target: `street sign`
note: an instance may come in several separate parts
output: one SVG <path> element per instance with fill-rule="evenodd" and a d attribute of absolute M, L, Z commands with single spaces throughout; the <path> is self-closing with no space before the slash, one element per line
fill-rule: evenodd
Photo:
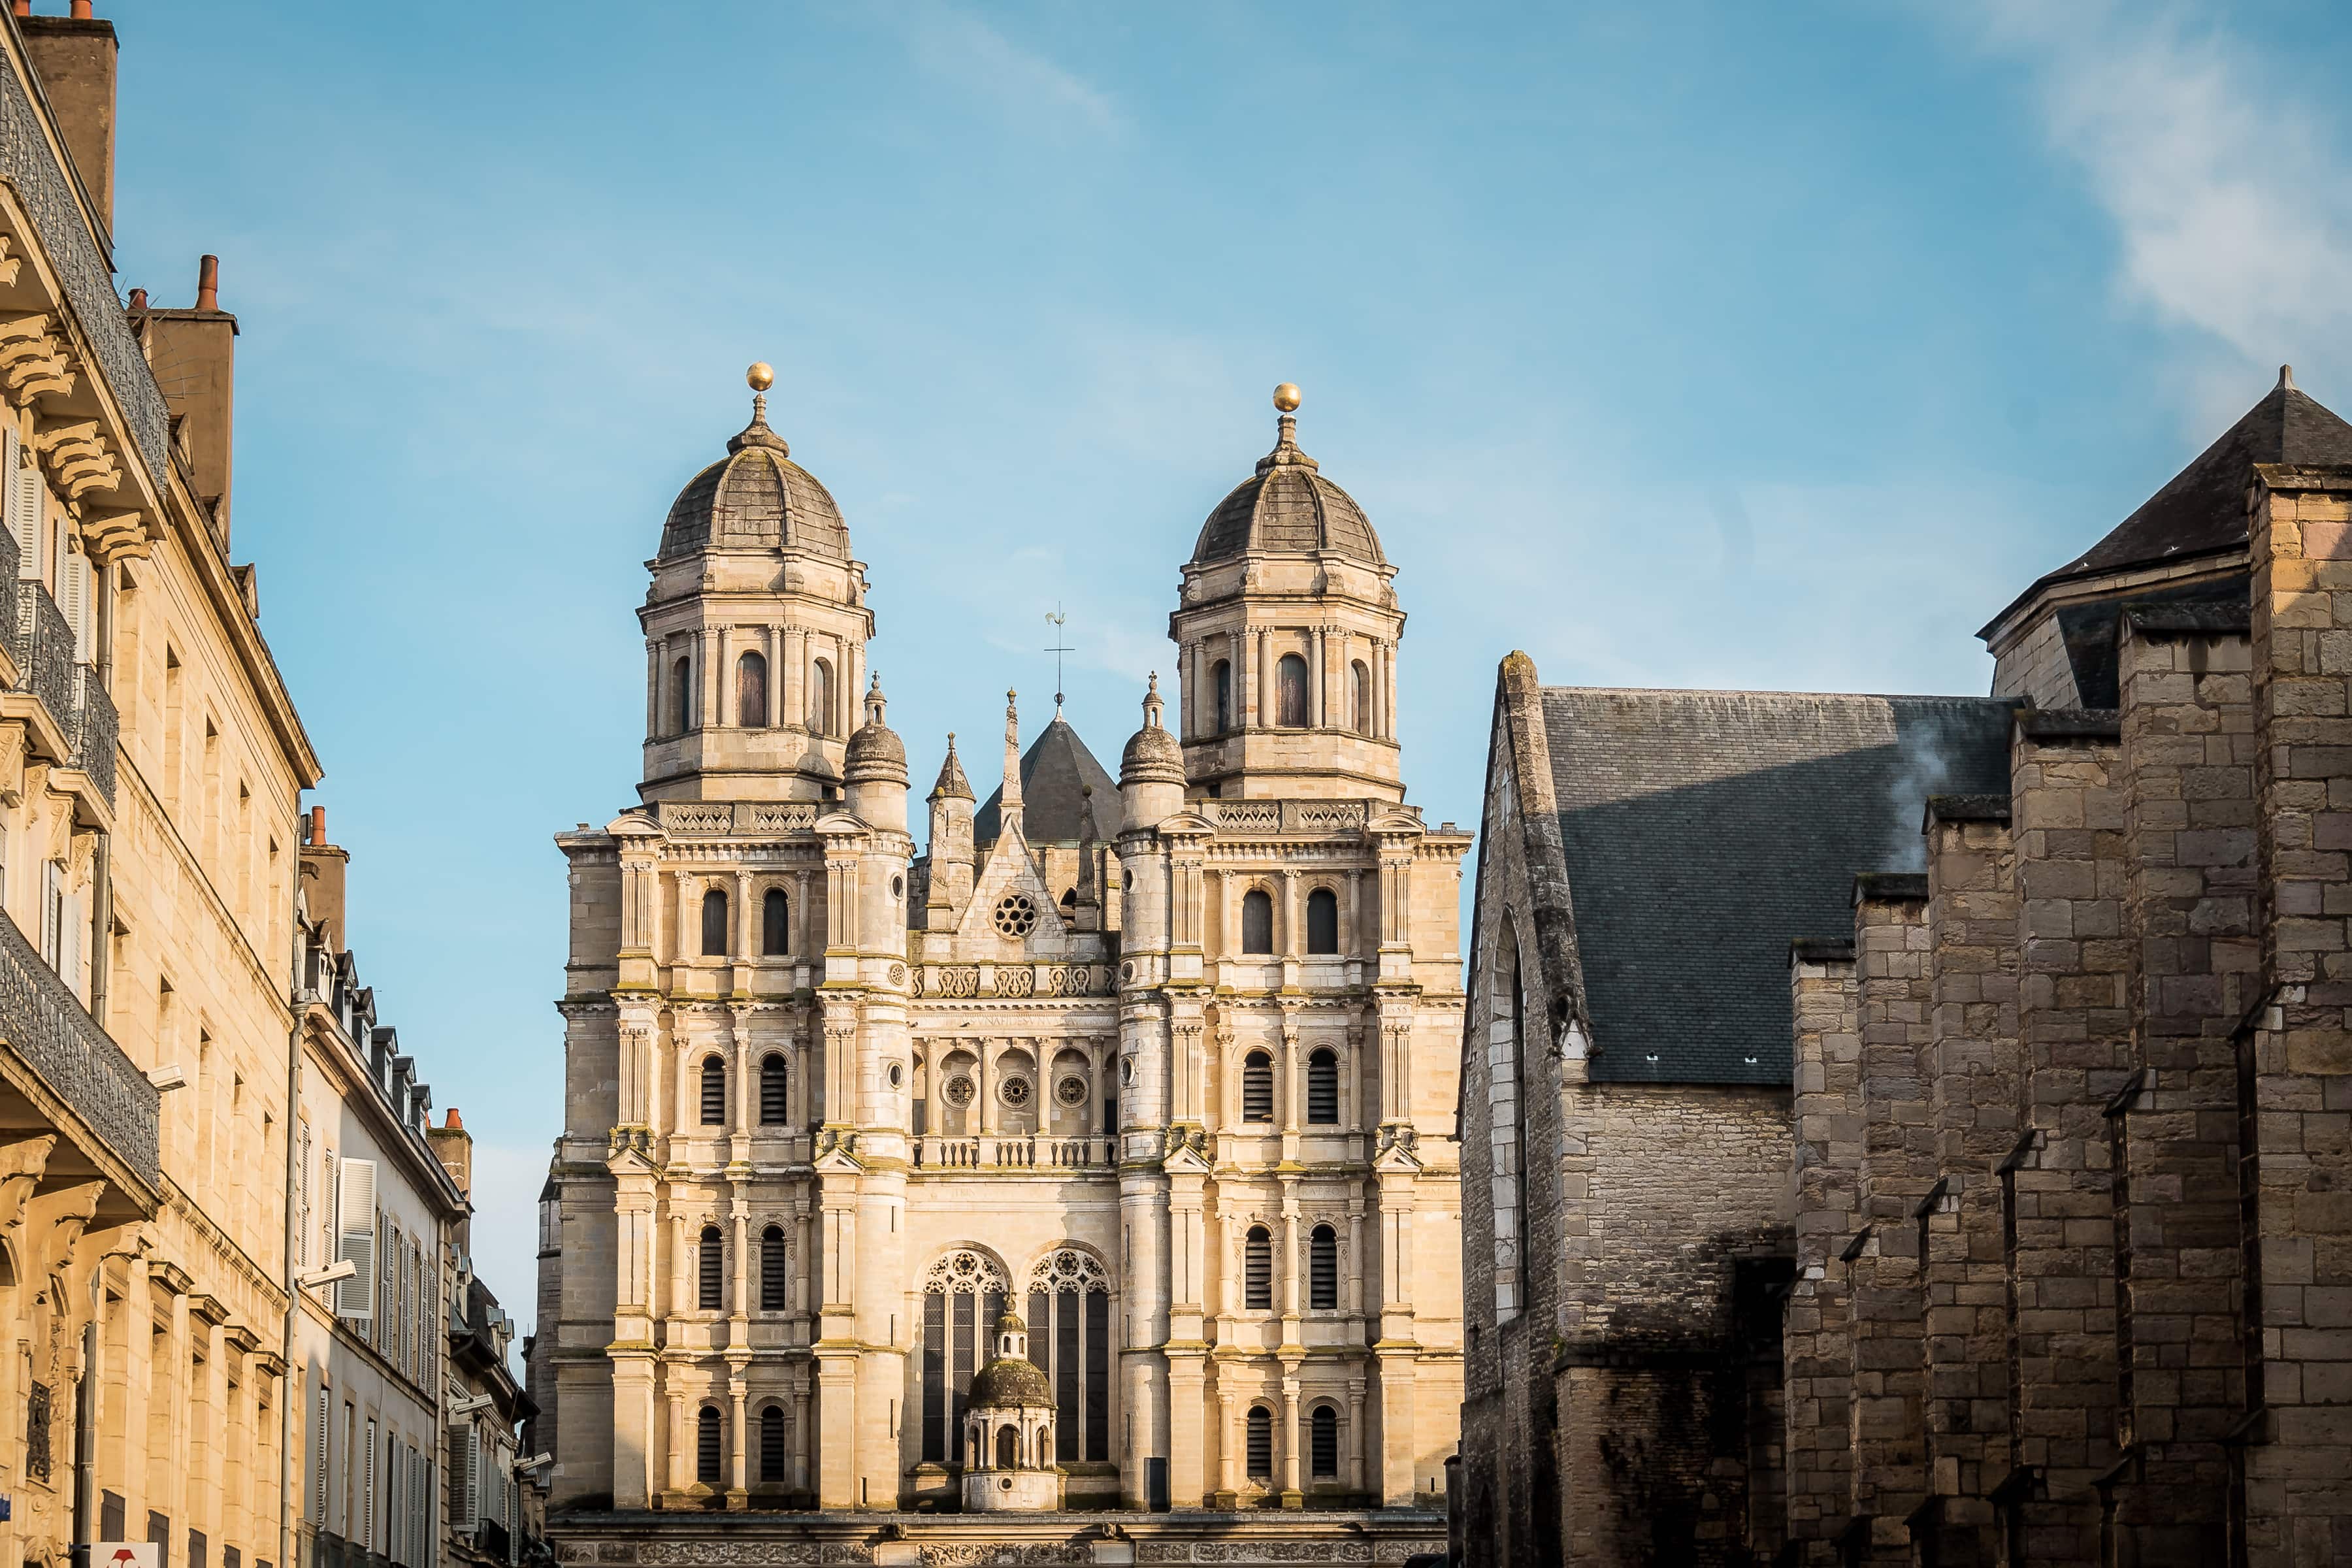
<path fill-rule="evenodd" d="M 160 1568 L 160 1548 L 156 1542 L 96 1542 L 89 1548 L 89 1568 Z"/>

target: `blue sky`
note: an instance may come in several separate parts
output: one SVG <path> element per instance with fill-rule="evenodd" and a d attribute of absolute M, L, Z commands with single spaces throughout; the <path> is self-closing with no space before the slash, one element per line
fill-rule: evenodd
<path fill-rule="evenodd" d="M 222 304 L 240 315 L 235 554 L 259 563 L 263 625 L 324 759 L 331 836 L 353 850 L 352 935 L 389 1018 L 478 1140 L 480 1267 L 518 1318 L 532 1318 L 530 1210 L 559 1121 L 564 870 L 550 835 L 633 802 L 644 699 L 635 608 L 669 499 L 744 420 L 743 364 L 773 361 L 772 421 L 843 504 L 880 621 L 871 655 L 924 788 L 948 729 L 989 734 L 1011 684 L 1034 732 L 1050 706 L 1047 610 L 1067 608 L 1072 721 L 1114 763 L 1149 669 L 1171 668 L 1165 614 L 1201 519 L 1272 442 L 1272 384 L 1302 384 L 1301 443 L 1366 507 L 1402 571 L 1403 736 L 1412 795 L 1433 816 L 1475 821 L 1496 662 L 1523 647 L 1549 682 L 1978 692 L 1990 672 L 1972 633 L 2029 580 L 2095 540 L 2267 388 L 2285 359 L 2315 396 L 2352 412 L 2352 140 L 2336 91 L 2352 55 L 2345 16 L 2307 0 L 2214 5 L 1673 4 L 1536 7 L 662 5 L 299 5 L 112 0 L 121 38 L 118 280 L 185 305 L 199 252 L 222 256 Z"/>

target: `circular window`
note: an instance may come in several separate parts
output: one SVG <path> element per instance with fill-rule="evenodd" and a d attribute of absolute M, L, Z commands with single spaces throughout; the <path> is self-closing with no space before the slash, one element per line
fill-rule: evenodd
<path fill-rule="evenodd" d="M 887 1076 L 889 1086 L 894 1089 L 899 1088 L 903 1081 L 904 1070 L 902 1064 L 893 1061 L 887 1068 Z"/>
<path fill-rule="evenodd" d="M 949 1104 L 960 1108 L 969 1105 L 974 1098 L 975 1089 L 972 1079 L 967 1075 L 958 1075 L 950 1079 L 942 1089 L 943 1097 Z"/>
<path fill-rule="evenodd" d="M 1009 1490 L 1013 1489 L 1013 1481 L 1012 1478 L 1007 1477 L 1001 1479 L 1000 1485 L 1003 1489 Z"/>
<path fill-rule="evenodd" d="M 1015 939 L 1024 938 L 1034 929 L 1037 920 L 1037 908 L 1026 896 L 1013 894 L 1005 897 L 996 907 L 992 917 L 995 929 L 1003 936 Z"/>
<path fill-rule="evenodd" d="M 1073 1075 L 1061 1078 L 1055 1087 L 1055 1098 L 1065 1107 L 1076 1107 L 1084 1103 L 1089 1092 L 1085 1079 Z"/>
<path fill-rule="evenodd" d="M 1133 872 L 1130 870 L 1124 873 L 1124 889 L 1132 890 L 1135 884 L 1135 877 Z"/>
<path fill-rule="evenodd" d="M 1030 1081 L 1024 1077 L 1013 1075 L 1005 1077 L 999 1085 L 999 1095 L 1003 1102 L 1009 1107 L 1019 1108 L 1030 1103 L 1032 1090 Z"/>
<path fill-rule="evenodd" d="M 1120 1068 L 1121 1085 L 1131 1088 L 1135 1079 L 1136 1068 L 1133 1057 L 1121 1058 Z"/>
<path fill-rule="evenodd" d="M 1130 981 L 1134 978 L 1135 969 L 1134 963 L 1130 961 L 1122 965 L 1122 978 Z"/>
<path fill-rule="evenodd" d="M 894 876 L 891 884 L 891 892 L 894 899 L 902 897 L 904 885 L 903 877 Z"/>

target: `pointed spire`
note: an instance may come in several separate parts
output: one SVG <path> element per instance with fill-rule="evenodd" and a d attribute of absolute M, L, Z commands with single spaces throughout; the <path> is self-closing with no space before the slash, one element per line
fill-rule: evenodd
<path fill-rule="evenodd" d="M 1145 725 L 1149 729 L 1163 728 L 1161 717 L 1163 703 L 1158 692 L 1156 670 L 1150 673 L 1148 690 L 1142 703 Z"/>
<path fill-rule="evenodd" d="M 1005 720 L 1004 767 L 1000 803 L 1001 830 L 1010 833 L 1019 828 L 1023 800 L 1021 788 L 1019 733 L 1015 690 L 1008 689 Z"/>
<path fill-rule="evenodd" d="M 878 669 L 870 673 L 869 689 L 865 699 L 866 722 L 878 728 L 884 725 L 887 699 L 879 685 Z"/>
<path fill-rule="evenodd" d="M 948 735 L 948 751 L 933 790 L 928 798 L 934 801 L 950 798 L 958 798 L 970 801 L 975 798 L 960 762 L 955 747 L 955 735 L 951 731 Z"/>
<path fill-rule="evenodd" d="M 2277 390 L 2299 390 L 2294 382 L 2292 364 L 2281 364 Z"/>

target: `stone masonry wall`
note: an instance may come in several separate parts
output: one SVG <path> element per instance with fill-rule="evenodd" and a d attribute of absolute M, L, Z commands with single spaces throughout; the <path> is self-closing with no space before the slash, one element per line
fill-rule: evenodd
<path fill-rule="evenodd" d="M 1864 1125 L 1860 1000 L 1853 945 L 1845 942 L 1801 940 L 1792 945 L 1790 974 L 1794 1032 L 1791 1194 L 1797 1256 L 1784 1325 L 1787 1533 L 1800 1563 L 1834 1565 L 1849 1513 L 1852 1484 L 1850 1413 L 1853 1374 L 1853 1346 L 1846 1243 L 1857 1232 Z"/>

